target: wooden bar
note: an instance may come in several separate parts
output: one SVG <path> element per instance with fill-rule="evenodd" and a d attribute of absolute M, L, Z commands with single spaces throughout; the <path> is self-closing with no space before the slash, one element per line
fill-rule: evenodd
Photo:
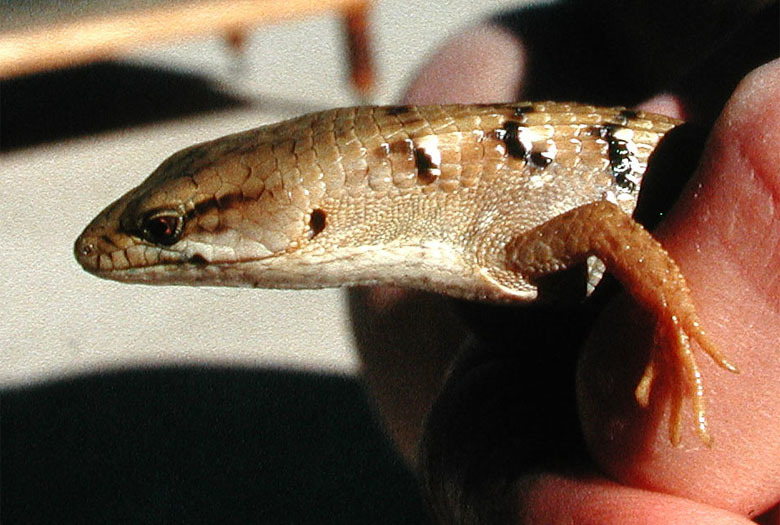
<path fill-rule="evenodd" d="M 370 42 L 369 25 L 369 7 L 367 3 L 351 5 L 344 12 L 344 19 L 351 76 L 351 80 L 356 89 L 365 97 L 369 97 L 375 81 L 375 74 L 373 64 L 373 59 Z"/>
<path fill-rule="evenodd" d="M 0 78 L 9 77 L 115 57 L 131 49 L 154 42 L 168 42 L 203 34 L 215 33 L 238 34 L 258 25 L 308 16 L 324 12 L 335 12 L 342 16 L 355 10 L 367 11 L 369 0 L 207 0 L 184 4 L 173 4 L 136 10 L 17 29 L 0 33 Z M 355 80 L 358 90 L 365 84 L 362 72 L 359 83 Z"/>

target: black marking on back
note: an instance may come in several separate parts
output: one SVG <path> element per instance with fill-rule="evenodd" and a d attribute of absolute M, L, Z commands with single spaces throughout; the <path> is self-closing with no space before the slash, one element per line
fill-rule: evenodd
<path fill-rule="evenodd" d="M 536 166 L 540 168 L 545 168 L 551 164 L 552 160 L 550 157 L 546 156 L 540 151 L 532 151 L 529 157 L 530 162 Z"/>
<path fill-rule="evenodd" d="M 618 185 L 624 189 L 633 190 L 635 186 L 633 182 L 627 179 L 627 175 L 631 173 L 632 169 L 631 162 L 631 154 L 627 147 L 627 142 L 622 140 L 615 139 L 609 142 L 608 151 L 609 159 L 613 174 Z"/>
<path fill-rule="evenodd" d="M 612 117 L 612 122 L 607 122 L 603 125 L 610 126 L 618 126 L 623 127 L 628 126 L 631 121 L 639 118 L 639 112 L 635 110 L 627 109 L 621 110 Z"/>
<path fill-rule="evenodd" d="M 438 174 L 433 171 L 440 168 L 433 161 L 430 155 L 426 152 L 424 148 L 418 147 L 413 150 L 415 166 L 417 171 L 417 178 L 424 184 L 431 184 L 437 179 Z"/>
<path fill-rule="evenodd" d="M 631 191 L 636 190 L 636 184 L 626 177 L 632 172 L 632 154 L 628 147 L 628 142 L 624 140 L 616 138 L 613 133 L 621 126 L 611 124 L 607 124 L 600 126 L 595 126 L 592 131 L 607 142 L 607 153 L 611 170 L 617 184 L 622 188 Z"/>
<path fill-rule="evenodd" d="M 514 116 L 519 117 L 521 117 L 529 113 L 536 111 L 535 107 L 532 105 L 526 105 L 524 106 L 520 106 L 515 108 L 514 111 Z"/>
<path fill-rule="evenodd" d="M 394 106 L 387 108 L 386 114 L 394 116 L 403 114 L 407 113 L 411 111 L 412 107 L 408 105 L 403 105 L 399 106 Z"/>
<path fill-rule="evenodd" d="M 520 123 L 515 121 L 505 121 L 503 128 L 496 130 L 496 136 L 505 143 L 508 154 L 512 157 L 521 159 L 525 159 L 529 152 L 520 140 L 519 133 L 522 127 Z"/>
<path fill-rule="evenodd" d="M 312 211 L 310 216 L 309 223 L 309 227 L 308 238 L 311 240 L 319 234 L 325 229 L 326 225 L 326 219 L 327 215 L 325 211 L 321 209 L 317 208 Z"/>

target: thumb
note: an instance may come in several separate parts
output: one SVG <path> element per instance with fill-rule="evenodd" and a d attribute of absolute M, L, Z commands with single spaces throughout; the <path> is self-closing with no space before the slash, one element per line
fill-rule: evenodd
<path fill-rule="evenodd" d="M 614 369 L 628 360 L 641 372 L 652 341 L 652 331 L 637 332 L 636 325 L 651 322 L 624 297 L 605 311 L 590 341 L 579 370 L 583 424 L 590 449 L 602 468 L 621 482 L 683 496 L 745 514 L 758 513 L 780 499 L 780 351 L 780 181 L 780 61 L 776 60 L 752 72 L 741 82 L 714 127 L 697 174 L 656 236 L 679 264 L 690 285 L 702 322 L 714 343 L 738 365 L 742 371 L 738 376 L 721 370 L 700 352 L 696 352 L 705 384 L 710 426 L 715 440 L 711 449 L 698 442 L 689 415 L 681 447 L 672 447 L 666 436 L 664 406 L 643 410 L 615 392 L 633 393 L 632 378 Z"/>

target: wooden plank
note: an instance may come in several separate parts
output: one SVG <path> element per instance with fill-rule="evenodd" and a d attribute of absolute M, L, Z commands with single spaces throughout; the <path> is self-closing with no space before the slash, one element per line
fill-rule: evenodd
<path fill-rule="evenodd" d="M 258 25 L 308 16 L 322 12 L 336 11 L 341 16 L 355 8 L 366 7 L 369 0 L 207 0 L 201 2 L 151 8 L 74 20 L 0 33 L 0 78 L 84 63 L 115 56 L 144 44 L 171 41 L 208 33 L 243 31 Z"/>

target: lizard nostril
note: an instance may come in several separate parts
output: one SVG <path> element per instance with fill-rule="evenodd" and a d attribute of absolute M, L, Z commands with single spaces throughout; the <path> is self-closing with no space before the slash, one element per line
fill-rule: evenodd
<path fill-rule="evenodd" d="M 82 266 L 91 266 L 99 251 L 96 242 L 94 238 L 82 236 L 75 243 L 74 251 L 77 259 Z"/>

